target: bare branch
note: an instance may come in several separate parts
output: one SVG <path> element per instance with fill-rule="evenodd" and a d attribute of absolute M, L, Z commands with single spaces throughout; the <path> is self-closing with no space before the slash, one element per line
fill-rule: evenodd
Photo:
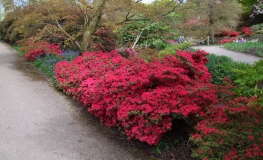
<path fill-rule="evenodd" d="M 176 5 L 169 11 L 164 14 L 161 15 L 164 16 L 165 16 L 175 11 L 176 8 L 183 3 L 183 0 L 179 0 L 179 3 Z M 171 1 L 170 3 L 174 2 L 175 1 Z"/>
<path fill-rule="evenodd" d="M 46 3 L 47 2 L 41 1 L 40 1 L 44 6 L 46 8 L 50 15 L 55 21 L 57 25 L 60 29 L 68 38 L 73 39 L 75 39 L 67 32 L 66 32 L 60 24 L 56 17 L 54 16 L 53 12 L 48 6 Z M 80 50 L 81 48 L 81 46 L 80 45 L 76 40 L 75 43 L 78 47 Z"/>

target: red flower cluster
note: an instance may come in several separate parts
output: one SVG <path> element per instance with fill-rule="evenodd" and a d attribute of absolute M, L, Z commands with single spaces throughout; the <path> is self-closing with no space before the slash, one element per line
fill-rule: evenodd
<path fill-rule="evenodd" d="M 218 41 L 218 45 L 219 44 L 231 43 L 236 40 L 236 37 L 232 37 L 230 38 L 226 38 Z"/>
<path fill-rule="evenodd" d="M 259 106 L 255 103 L 255 99 L 248 99 L 243 97 L 233 99 L 223 100 L 219 105 L 209 108 L 206 113 L 203 117 L 203 121 L 200 121 L 196 126 L 197 133 L 196 133 L 191 136 L 198 148 L 195 152 L 200 157 L 206 157 L 206 159 L 223 159 L 227 160 L 236 159 L 263 159 L 263 131 L 262 127 L 263 117 L 262 119 L 263 108 Z"/>
<path fill-rule="evenodd" d="M 58 49 L 60 48 L 60 45 L 50 44 L 47 42 L 39 42 L 33 43 L 35 42 L 29 42 L 30 48 L 27 52 L 24 57 L 27 61 L 34 61 L 37 56 L 42 56 L 46 53 L 50 54 L 54 54 L 58 55 L 63 53 L 62 50 Z"/>
<path fill-rule="evenodd" d="M 225 30 L 221 32 L 220 35 L 223 36 L 235 37 L 239 36 L 239 32 L 235 31 Z"/>
<path fill-rule="evenodd" d="M 242 29 L 242 31 L 245 35 L 249 35 L 252 29 L 251 27 L 242 27 L 241 31 Z"/>
<path fill-rule="evenodd" d="M 168 56 L 160 60 L 156 59 L 148 63 L 136 57 L 129 59 L 122 58 L 116 51 L 105 53 L 101 52 L 97 53 L 91 52 L 87 52 L 82 55 L 71 62 L 60 62 L 56 65 L 55 70 L 58 87 L 66 92 L 82 103 L 84 107 L 108 126 L 117 126 L 123 129 L 129 138 L 136 138 L 149 144 L 157 145 L 164 133 L 171 128 L 173 115 L 175 117 L 179 115 L 186 117 L 205 114 L 204 107 L 212 104 L 216 104 L 217 98 L 214 87 L 210 82 L 210 74 L 205 66 L 208 60 L 206 57 L 207 53 L 200 51 L 194 52 L 177 50 L 177 56 Z"/>
<path fill-rule="evenodd" d="M 239 32 L 235 31 L 231 31 L 233 32 L 230 32 L 229 36 L 231 37 L 235 37 L 239 36 Z"/>

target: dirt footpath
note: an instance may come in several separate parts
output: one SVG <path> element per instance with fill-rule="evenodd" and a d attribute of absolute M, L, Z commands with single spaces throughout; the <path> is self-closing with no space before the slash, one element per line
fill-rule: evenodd
<path fill-rule="evenodd" d="M 101 133 L 97 126 L 90 121 L 83 115 L 83 111 L 75 103 L 62 93 L 56 91 L 53 87 L 50 82 L 27 62 L 17 53 L 5 43 L 0 42 L 0 159 L 3 160 L 127 160 L 140 159 L 134 157 L 128 150 Z"/>
<path fill-rule="evenodd" d="M 252 64 L 255 62 L 263 58 L 260 58 L 255 56 L 242 53 L 231 51 L 219 46 L 194 46 L 196 47 L 192 47 L 190 48 L 196 49 L 200 49 L 205 51 L 209 53 L 212 53 L 218 55 L 224 55 L 230 57 L 235 61 L 243 62 L 247 63 Z"/>

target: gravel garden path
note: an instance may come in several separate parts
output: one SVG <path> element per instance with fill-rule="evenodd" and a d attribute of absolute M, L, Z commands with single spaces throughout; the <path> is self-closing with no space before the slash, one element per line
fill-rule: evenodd
<path fill-rule="evenodd" d="M 231 51 L 224 48 L 220 46 L 194 46 L 196 47 L 192 47 L 190 48 L 196 49 L 200 49 L 205 51 L 209 53 L 212 53 L 218 55 L 224 55 L 230 57 L 235 61 L 243 62 L 247 63 L 252 64 L 255 62 L 263 58 L 260 58 L 255 56 L 242 53 Z"/>
<path fill-rule="evenodd" d="M 104 135 L 102 131 L 97 127 L 100 123 L 95 124 L 85 116 L 83 116 L 83 112 L 79 106 L 65 95 L 57 91 L 47 79 L 44 75 L 42 75 L 27 62 L 16 52 L 8 45 L 0 41 L 0 159 L 3 160 L 129 160 L 140 159 L 135 157 L 128 149 L 123 147 L 121 143 L 116 143 L 115 140 Z"/>

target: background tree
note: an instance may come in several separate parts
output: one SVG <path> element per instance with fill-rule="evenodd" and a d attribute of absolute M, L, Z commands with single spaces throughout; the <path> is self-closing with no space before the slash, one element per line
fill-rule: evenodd
<path fill-rule="evenodd" d="M 239 3 L 235 0 L 190 0 L 187 2 L 192 4 L 191 5 L 195 8 L 190 10 L 186 10 L 185 12 L 190 12 L 189 17 L 188 16 L 186 20 L 185 18 L 185 23 L 188 24 L 190 19 L 191 21 L 191 18 L 193 22 L 198 24 L 198 23 L 203 27 L 194 29 L 196 31 L 200 31 L 205 37 L 205 35 L 209 35 L 210 36 L 213 43 L 214 43 L 214 35 L 225 29 L 231 29 L 235 28 L 238 24 L 241 13 L 242 13 L 241 4 Z"/>
<path fill-rule="evenodd" d="M 253 5 L 257 3 L 257 0 L 237 0 L 241 5 L 242 3 L 242 6 L 243 14 L 248 15 L 250 15 L 253 9 Z"/>
<path fill-rule="evenodd" d="M 36 7 L 36 6 L 44 8 L 49 15 L 49 19 L 53 21 L 48 24 L 51 24 L 54 29 L 54 26 L 61 31 L 58 31 L 66 38 L 65 42 L 70 43 L 70 44 L 75 43 L 78 48 L 82 51 L 91 49 L 92 43 L 98 39 L 95 34 L 99 29 L 101 27 L 108 27 L 122 24 L 130 22 L 137 21 L 143 19 L 152 20 L 156 20 L 161 17 L 173 12 L 178 5 L 178 2 L 173 1 L 167 1 L 164 5 L 160 6 L 150 5 L 146 5 L 140 2 L 140 0 L 135 1 L 133 0 L 96 0 L 92 1 L 78 0 L 54 0 L 50 1 L 46 0 L 31 0 L 27 7 L 32 6 Z M 73 32 L 71 32 L 67 29 L 66 20 L 62 18 L 64 16 L 60 11 L 65 11 L 64 8 L 67 8 L 71 14 L 71 16 L 76 16 L 81 23 L 79 28 Z M 38 21 L 37 20 L 35 24 L 38 25 Z M 15 6 L 19 6 L 17 2 Z M 74 10 L 75 12 L 71 11 Z"/>

